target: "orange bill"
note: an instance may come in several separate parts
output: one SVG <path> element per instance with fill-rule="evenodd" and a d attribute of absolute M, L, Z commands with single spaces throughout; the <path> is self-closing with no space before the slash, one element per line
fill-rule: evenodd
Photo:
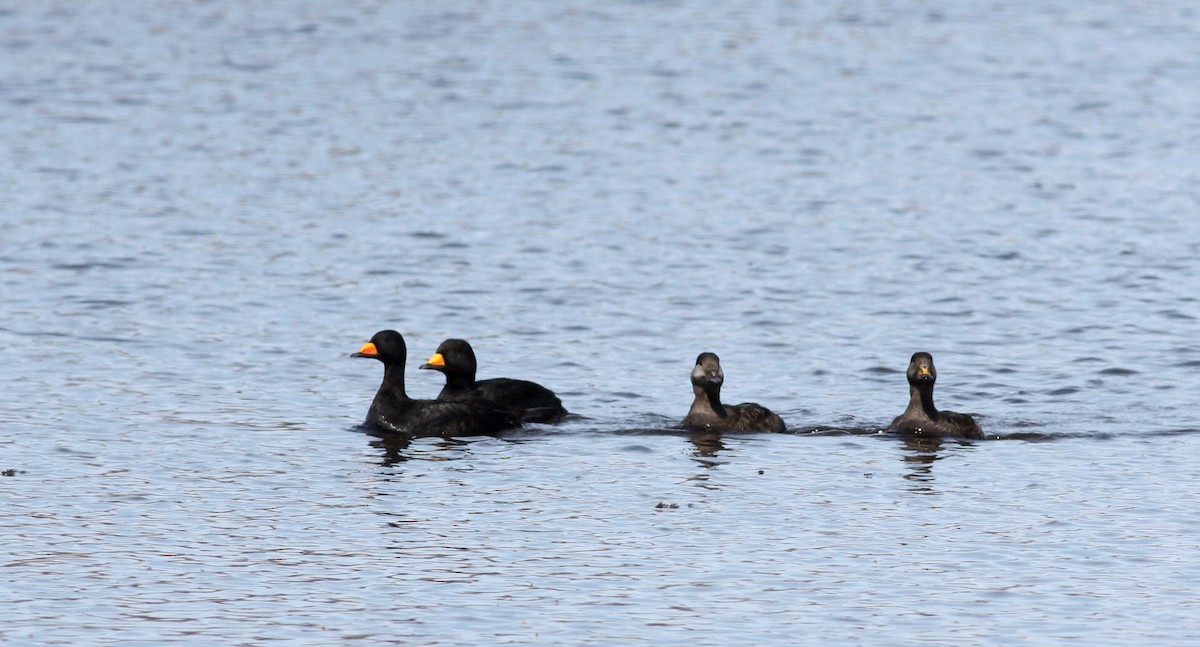
<path fill-rule="evenodd" d="M 445 366 L 445 360 L 441 353 L 436 353 L 430 357 L 427 363 L 433 366 Z"/>

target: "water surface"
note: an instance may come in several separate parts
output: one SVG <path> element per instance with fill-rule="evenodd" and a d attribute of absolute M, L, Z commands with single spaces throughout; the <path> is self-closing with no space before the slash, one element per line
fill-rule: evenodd
<path fill-rule="evenodd" d="M 16 5 L 0 10 L 0 153 L 7 189 L 0 213 L 0 276 L 6 315 L 0 323 L 0 514 L 5 530 L 0 638 L 11 644 L 313 643 L 660 644 L 1194 643 L 1200 635 L 1197 604 L 1197 340 L 1200 18 L 1188 3 L 842 3 L 566 2 L 511 11 L 478 3 L 295 3 L 273 8 L 221 2 L 117 6 L 100 2 Z M 378 364 L 347 357 L 380 328 L 400 329 L 410 343 L 410 370 L 450 336 L 472 340 L 484 376 L 530 377 L 556 390 L 578 418 L 490 439 L 377 439 L 357 429 L 380 377 Z M 712 436 L 670 429 L 688 410 L 690 364 L 705 349 L 721 354 L 727 402 L 757 401 L 784 415 L 792 434 Z M 978 415 L 989 441 L 917 443 L 878 433 L 908 402 L 903 370 L 916 349 L 937 358 L 940 406 Z M 411 370 L 409 391 L 431 398 L 441 376 Z"/>

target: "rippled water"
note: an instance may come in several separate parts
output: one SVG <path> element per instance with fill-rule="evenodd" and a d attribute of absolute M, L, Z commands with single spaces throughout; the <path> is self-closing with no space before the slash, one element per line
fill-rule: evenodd
<path fill-rule="evenodd" d="M 14 4 L 0 10 L 0 162 L 5 170 L 0 265 L 6 316 L 0 322 L 0 519 L 4 529 L 0 637 L 6 644 L 318 643 L 569 644 L 929 644 L 1193 643 L 1200 638 L 1197 385 L 1200 266 L 1200 13 L 1184 2 L 836 3 L 573 2 L 514 7 L 477 3 L 289 3 L 275 7 L 219 2 Z M 577 418 L 496 438 L 403 441 L 370 437 L 357 429 L 380 377 L 378 364 L 346 357 L 381 327 L 406 334 L 412 368 L 448 336 L 471 339 L 484 376 L 531 377 L 557 390 Z M 728 401 L 756 400 L 782 414 L 795 434 L 714 437 L 671 430 L 690 404 L 689 368 L 702 349 L 721 354 Z M 903 370 L 915 349 L 935 354 L 941 407 L 976 413 L 990 440 L 973 443 L 913 443 L 876 432 L 907 404 Z M 410 370 L 410 392 L 431 398 L 441 376 Z"/>

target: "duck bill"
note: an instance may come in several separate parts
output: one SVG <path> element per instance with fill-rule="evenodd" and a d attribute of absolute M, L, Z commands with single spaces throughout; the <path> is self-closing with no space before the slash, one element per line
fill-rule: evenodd
<path fill-rule="evenodd" d="M 350 355 L 352 357 L 365 357 L 378 358 L 378 351 L 375 345 L 370 342 L 368 342 L 362 346 L 359 351 Z"/>
<path fill-rule="evenodd" d="M 445 361 L 443 355 L 439 353 L 436 353 L 429 358 L 428 362 L 419 366 L 419 369 L 442 370 L 445 368 Z"/>

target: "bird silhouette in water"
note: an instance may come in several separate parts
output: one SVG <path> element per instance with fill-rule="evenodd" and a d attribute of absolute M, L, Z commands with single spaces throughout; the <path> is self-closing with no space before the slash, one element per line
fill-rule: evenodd
<path fill-rule="evenodd" d="M 524 422 L 554 422 L 565 416 L 567 412 L 554 392 L 534 382 L 507 378 L 493 378 L 476 381 L 477 361 L 472 347 L 467 341 L 459 339 L 447 339 L 439 345 L 434 355 L 418 368 L 439 371 L 445 375 L 446 382 L 437 399 L 453 401 L 475 398 L 481 398 L 524 411 Z"/>
<path fill-rule="evenodd" d="M 384 377 L 369 409 L 364 425 L 375 430 L 412 436 L 437 436 L 446 437 L 480 435 L 491 435 L 521 425 L 521 411 L 480 398 L 451 401 L 411 399 L 405 391 L 405 367 L 407 348 L 403 337 L 395 330 L 385 330 L 377 333 L 352 356 L 378 359 L 384 366 Z"/>
<path fill-rule="evenodd" d="M 980 426 L 970 415 L 948 411 L 940 411 L 934 406 L 933 391 L 937 376 L 932 356 L 926 352 L 918 352 L 912 355 L 907 371 L 907 379 L 910 386 L 910 401 L 904 413 L 894 419 L 890 428 L 899 432 L 909 434 L 980 439 L 985 438 Z"/>
<path fill-rule="evenodd" d="M 786 432 L 786 425 L 780 417 L 761 405 L 754 403 L 744 403 L 736 405 L 724 405 L 721 401 L 720 391 L 724 380 L 724 374 L 717 354 L 705 352 L 698 356 L 691 374 L 691 380 L 695 397 L 690 409 L 682 424 L 691 428 L 738 431 Z"/>

